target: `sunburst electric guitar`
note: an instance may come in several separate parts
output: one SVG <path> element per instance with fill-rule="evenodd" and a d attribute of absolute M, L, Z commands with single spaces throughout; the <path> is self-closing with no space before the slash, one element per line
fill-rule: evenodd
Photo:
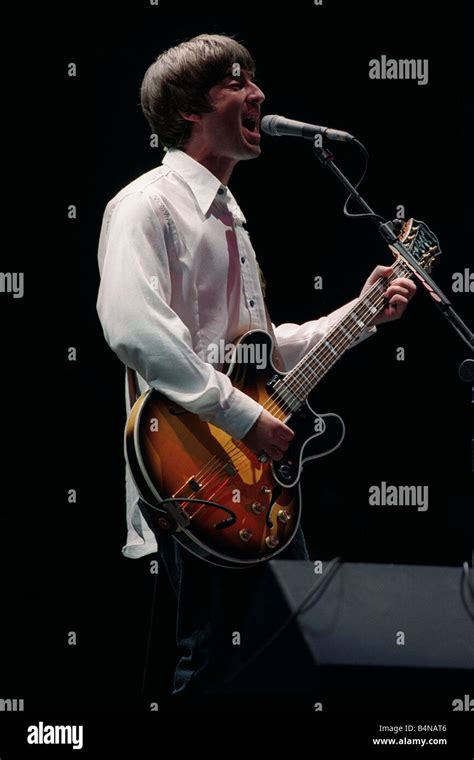
<path fill-rule="evenodd" d="M 386 304 L 383 294 L 388 282 L 398 277 L 413 277 L 415 273 L 395 249 L 391 248 L 396 259 L 390 276 L 376 282 L 340 322 L 288 373 L 277 371 L 272 358 L 274 340 L 266 331 L 252 330 L 236 341 L 234 357 L 245 356 L 245 361 L 232 360 L 227 371 L 232 383 L 293 429 L 295 435 L 281 460 L 273 463 L 257 456 L 240 441 L 171 401 L 154 389 L 150 389 L 139 397 L 132 407 L 125 429 L 125 453 L 133 477 L 143 502 L 146 519 L 156 531 L 171 531 L 176 541 L 198 556 L 214 564 L 234 568 L 254 566 L 276 556 L 291 542 L 300 521 L 301 499 L 299 480 L 304 462 L 336 448 L 344 434 L 342 419 L 336 414 L 318 415 L 309 404 L 308 396 L 348 347 L 369 325 Z M 424 223 L 411 219 L 404 223 L 399 239 L 422 268 L 430 271 L 433 260 L 440 252 L 438 240 Z M 321 453 L 305 457 L 305 449 L 309 441 L 319 445 Z M 257 363 L 250 358 L 268 356 L 270 361 Z"/>

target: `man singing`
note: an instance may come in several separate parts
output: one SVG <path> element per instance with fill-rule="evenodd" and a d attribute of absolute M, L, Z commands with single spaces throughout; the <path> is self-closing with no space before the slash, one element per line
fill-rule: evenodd
<path fill-rule="evenodd" d="M 232 38 L 217 34 L 203 34 L 163 52 L 146 72 L 141 89 L 142 109 L 153 131 L 167 150 L 162 164 L 131 182 L 110 201 L 105 211 L 99 246 L 100 287 L 97 305 L 106 340 L 124 364 L 136 370 L 140 391 L 153 387 L 178 404 L 244 442 L 257 455 L 264 452 L 275 461 L 281 458 L 293 436 L 292 430 L 232 384 L 220 366 L 209 361 L 209 347 L 233 341 L 249 329 L 268 329 L 258 263 L 245 226 L 246 220 L 228 186 L 234 167 L 240 161 L 256 158 L 261 154 L 259 126 L 264 94 L 254 81 L 255 65 L 247 49 Z M 208 565 L 180 547 L 171 536 L 159 534 L 158 548 L 178 600 L 177 637 L 179 657 L 174 680 L 174 694 L 197 694 L 217 686 L 232 650 L 232 632 L 241 629 L 261 568 L 237 572 Z M 327 316 L 300 325 L 287 323 L 273 327 L 278 349 L 288 371 L 355 305 L 357 298 Z M 139 557 L 157 550 L 156 539 L 140 510 L 140 500 L 127 468 L 126 478 L 128 535 L 124 556 Z M 374 325 L 400 318 L 416 289 L 409 279 L 397 278 L 386 288 L 386 306 L 374 321 Z M 279 558 L 309 559 L 300 527 L 291 543 Z M 365 283 L 361 295 L 391 268 L 378 265 Z M 376 329 L 372 326 L 363 337 Z"/>

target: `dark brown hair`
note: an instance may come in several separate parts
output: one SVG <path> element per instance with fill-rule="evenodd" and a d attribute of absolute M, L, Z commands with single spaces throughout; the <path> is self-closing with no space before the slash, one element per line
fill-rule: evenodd
<path fill-rule="evenodd" d="M 144 114 L 152 129 L 166 147 L 183 147 L 188 140 L 192 124 L 181 116 L 180 112 L 201 114 L 212 110 L 207 99 L 207 91 L 223 78 L 233 64 L 238 63 L 242 69 L 255 73 L 255 64 L 248 50 L 233 38 L 223 34 L 202 34 L 163 52 L 146 71 L 141 88 L 141 103 Z"/>

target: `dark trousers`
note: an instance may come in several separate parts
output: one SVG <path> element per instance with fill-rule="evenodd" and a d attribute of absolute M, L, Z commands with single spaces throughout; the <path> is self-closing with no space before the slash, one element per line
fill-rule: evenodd
<path fill-rule="evenodd" d="M 161 532 L 158 536 L 160 558 L 165 567 L 177 599 L 177 619 L 176 634 L 179 658 L 175 672 L 173 694 L 183 696 L 201 694 L 217 688 L 219 683 L 228 673 L 228 663 L 234 651 L 233 636 L 241 631 L 248 615 L 252 600 L 264 569 L 262 565 L 253 568 L 232 570 L 214 566 L 196 557 L 177 543 L 171 535 Z M 299 527 L 290 545 L 278 555 L 279 559 L 309 560 L 303 532 Z"/>

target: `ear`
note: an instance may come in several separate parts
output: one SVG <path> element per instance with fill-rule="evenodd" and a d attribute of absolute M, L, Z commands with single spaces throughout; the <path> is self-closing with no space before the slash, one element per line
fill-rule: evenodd
<path fill-rule="evenodd" d="M 199 114 L 191 113 L 187 113 L 179 111 L 180 116 L 185 120 L 191 122 L 195 123 L 201 121 L 202 116 Z"/>

